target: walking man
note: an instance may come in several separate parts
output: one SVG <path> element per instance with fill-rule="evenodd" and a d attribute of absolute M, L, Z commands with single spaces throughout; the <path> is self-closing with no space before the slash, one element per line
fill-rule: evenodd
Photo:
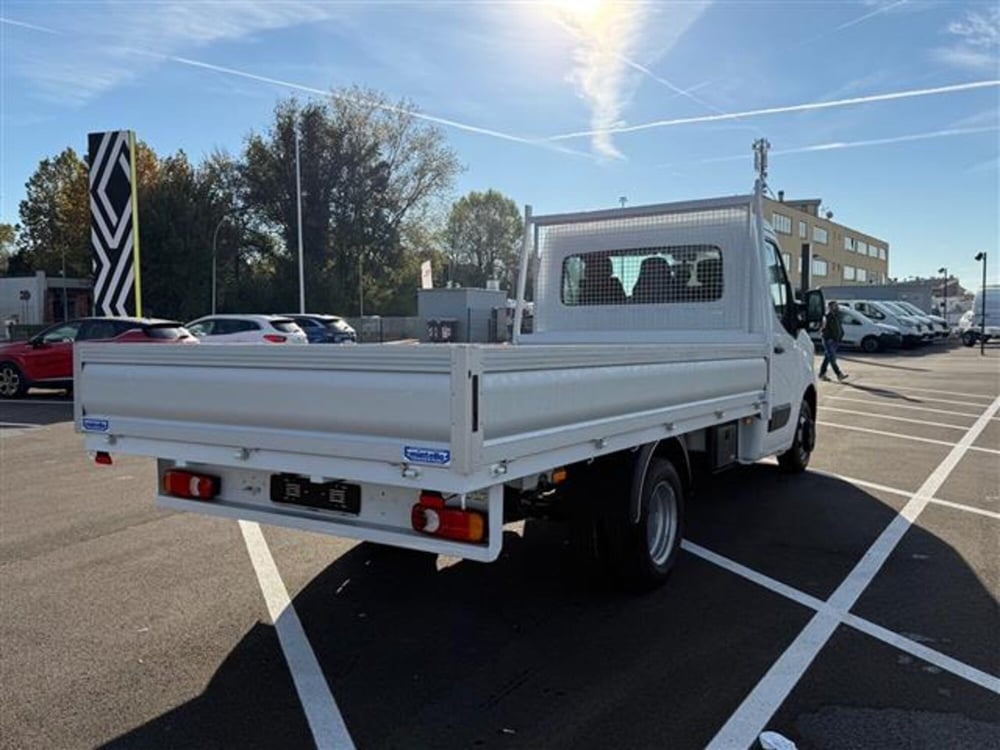
<path fill-rule="evenodd" d="M 845 380 L 849 376 L 840 370 L 836 358 L 837 349 L 844 334 L 843 327 L 839 315 L 839 309 L 836 301 L 831 300 L 828 304 L 828 311 L 824 319 L 822 331 L 822 336 L 825 355 L 819 373 L 819 378 L 823 380 L 830 380 L 826 373 L 828 366 L 832 368 L 839 381 Z"/>

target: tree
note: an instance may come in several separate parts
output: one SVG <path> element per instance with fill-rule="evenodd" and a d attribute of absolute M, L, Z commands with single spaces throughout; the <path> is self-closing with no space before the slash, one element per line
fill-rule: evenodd
<path fill-rule="evenodd" d="M 359 310 L 362 286 L 368 312 L 379 310 L 398 294 L 412 297 L 413 283 L 408 287 L 397 273 L 404 264 L 401 236 L 407 222 L 418 221 L 435 199 L 446 193 L 459 169 L 457 158 L 445 143 L 440 130 L 417 121 L 408 102 L 391 103 L 383 94 L 357 89 L 334 92 L 328 103 L 312 102 L 303 106 L 293 99 L 278 104 L 274 123 L 266 136 L 253 134 L 248 138 L 244 155 L 248 202 L 284 241 L 286 250 L 275 258 L 275 287 L 290 308 L 297 297 L 297 256 L 298 228 L 295 174 L 295 133 L 299 135 L 302 195 L 302 229 L 307 303 L 310 308 L 343 312 Z"/>
<path fill-rule="evenodd" d="M 7 273 L 11 257 L 14 255 L 18 228 L 16 225 L 5 223 L 0 223 L 0 273 Z"/>
<path fill-rule="evenodd" d="M 60 273 L 65 262 L 67 276 L 89 276 L 91 267 L 90 228 L 90 212 L 87 165 L 72 148 L 68 148 L 53 159 L 43 159 L 26 184 L 26 198 L 20 203 L 19 212 L 21 221 L 18 242 L 21 260 L 31 268 L 53 275 Z"/>
<path fill-rule="evenodd" d="M 500 192 L 490 189 L 484 193 L 473 191 L 456 201 L 451 208 L 446 231 L 446 241 L 454 266 L 452 279 L 467 285 L 482 287 L 488 279 L 498 279 L 502 289 L 513 290 L 516 283 L 520 243 L 523 230 L 523 220 L 516 204 Z"/>

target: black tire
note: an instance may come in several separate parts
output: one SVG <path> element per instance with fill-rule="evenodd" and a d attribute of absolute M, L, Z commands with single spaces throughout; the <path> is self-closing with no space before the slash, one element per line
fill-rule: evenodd
<path fill-rule="evenodd" d="M 627 497 L 619 496 L 609 511 L 606 525 L 607 537 L 607 562 L 609 571 L 622 588 L 635 592 L 649 591 L 666 583 L 678 555 L 683 535 L 684 505 L 684 486 L 673 464 L 669 460 L 652 457 L 641 480 L 634 483 Z M 636 500 L 639 504 L 638 521 L 632 516 Z"/>
<path fill-rule="evenodd" d="M 779 468 L 786 473 L 800 473 L 807 468 L 813 450 L 815 446 L 815 419 L 808 401 L 803 400 L 801 404 L 792 446 L 788 450 L 777 457 Z"/>
<path fill-rule="evenodd" d="M 970 330 L 969 330 L 962 333 L 962 342 L 965 346 L 970 347 L 975 346 L 977 339 L 977 334 Z"/>
<path fill-rule="evenodd" d="M 880 347 L 878 339 L 874 336 L 865 336 L 860 343 L 861 348 L 864 352 L 869 354 L 877 352 Z"/>
<path fill-rule="evenodd" d="M 17 366 L 10 362 L 0 364 L 0 399 L 13 399 L 22 397 L 27 392 L 27 385 L 21 372 Z"/>

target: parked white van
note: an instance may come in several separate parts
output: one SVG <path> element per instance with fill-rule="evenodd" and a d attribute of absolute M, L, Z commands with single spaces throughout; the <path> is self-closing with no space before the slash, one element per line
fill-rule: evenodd
<path fill-rule="evenodd" d="M 944 317 L 923 311 L 913 303 L 903 300 L 898 300 L 894 303 L 902 309 L 915 315 L 923 316 L 931 321 L 932 325 L 932 329 L 937 337 L 949 337 L 951 330 L 950 326 Z"/>
<path fill-rule="evenodd" d="M 859 348 L 866 353 L 871 353 L 901 346 L 903 340 L 901 331 L 893 326 L 875 322 L 859 312 L 842 305 L 839 310 L 839 317 L 843 327 L 844 335 L 840 345 Z M 810 332 L 811 339 L 818 345 L 822 345 L 822 335 L 820 331 Z"/>
<path fill-rule="evenodd" d="M 981 336 L 988 342 L 991 338 L 1000 338 L 1000 285 L 995 284 L 989 285 L 976 291 L 972 309 L 963 316 L 960 326 L 962 341 L 967 346 L 972 346 L 979 342 Z M 984 300 L 985 302 L 985 331 L 983 325 Z"/>
<path fill-rule="evenodd" d="M 913 345 L 931 336 L 930 332 L 924 330 L 924 326 L 911 317 L 900 313 L 880 301 L 864 300 L 845 300 L 838 301 L 840 305 L 859 312 L 868 318 L 875 322 L 893 326 L 901 331 L 904 345 Z"/>
<path fill-rule="evenodd" d="M 924 340 L 933 340 L 944 333 L 940 328 L 928 314 L 924 313 L 914 306 L 911 308 L 904 305 L 902 301 L 896 300 L 891 301 L 882 301 L 883 304 L 901 315 L 906 316 L 916 321 L 921 327 Z"/>

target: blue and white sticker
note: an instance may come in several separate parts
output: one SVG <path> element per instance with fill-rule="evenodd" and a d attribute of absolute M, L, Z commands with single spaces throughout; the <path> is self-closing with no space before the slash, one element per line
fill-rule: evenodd
<path fill-rule="evenodd" d="M 403 450 L 404 457 L 408 462 L 433 465 L 446 465 L 450 463 L 451 455 L 449 450 L 410 446 L 405 446 Z"/>
<path fill-rule="evenodd" d="M 82 430 L 89 432 L 108 432 L 110 425 L 109 419 L 93 417 L 84 417 L 82 420 Z"/>

